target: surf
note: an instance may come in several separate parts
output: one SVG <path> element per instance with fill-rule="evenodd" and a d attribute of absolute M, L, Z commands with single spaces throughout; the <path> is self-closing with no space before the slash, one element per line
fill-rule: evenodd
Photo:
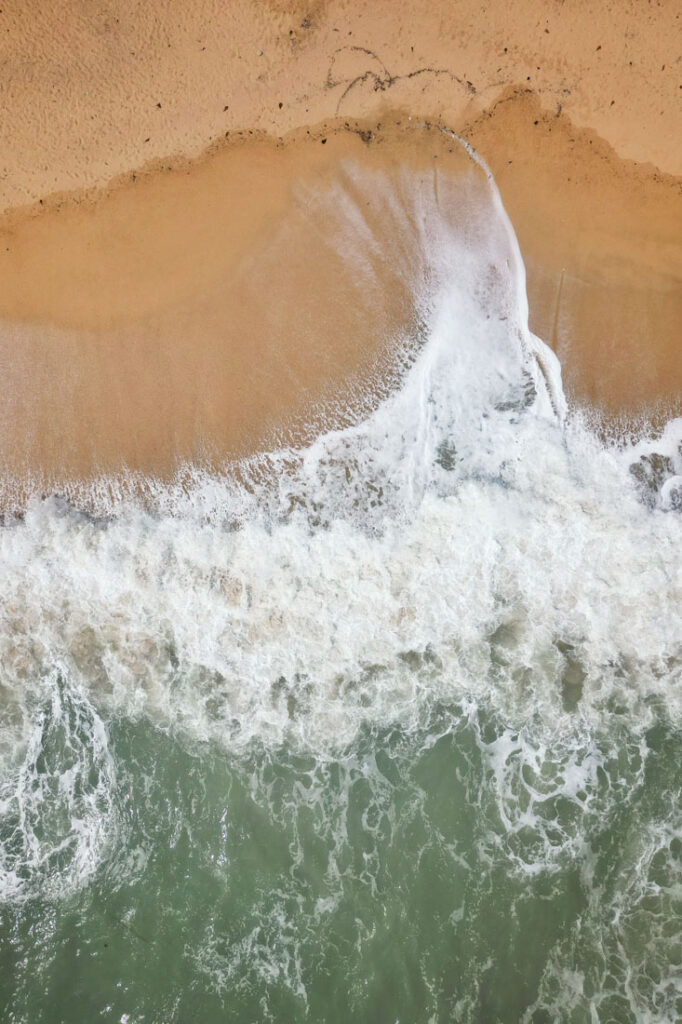
<path fill-rule="evenodd" d="M 118 750 L 149 731 L 186 755 L 232 766 L 234 791 L 249 789 L 290 845 L 289 874 L 273 904 L 252 904 L 240 937 L 226 941 L 214 919 L 199 928 L 190 958 L 193 981 L 221 999 L 244 976 L 244 1006 L 290 997 L 303 1013 L 317 1006 L 309 935 L 319 933 L 330 950 L 347 895 L 378 888 L 400 832 L 395 792 L 403 792 L 428 850 L 440 849 L 448 871 L 505 870 L 525 896 L 573 871 L 583 887 L 584 904 L 552 948 L 522 1011 L 551 1010 L 566 957 L 576 963 L 574 1005 L 585 1006 L 588 965 L 575 949 L 582 926 L 608 965 L 592 990 L 611 999 L 619 951 L 611 947 L 592 882 L 601 869 L 586 837 L 647 785 L 659 730 L 674 736 L 680 725 L 682 561 L 679 512 L 682 489 L 682 420 L 671 420 L 660 435 L 605 443 L 565 399 L 556 355 L 529 331 L 522 256 L 493 180 L 474 152 L 465 175 L 408 171 L 391 180 L 347 162 L 332 187 L 301 198 L 359 280 L 376 275 L 385 260 L 410 288 L 414 312 L 409 328 L 395 338 L 392 368 L 360 386 L 345 426 L 328 429 L 301 444 L 274 447 L 212 472 L 188 464 L 170 484 L 110 479 L 77 485 L 60 497 L 36 497 L 0 530 L 2 700 L 0 710 L 0 895 L 6 907 L 71 899 L 113 872 L 115 889 L 143 878 L 150 851 L 127 859 L 134 828 L 126 818 L 121 777 L 145 800 Z M 629 888 L 609 890 L 609 913 L 634 921 L 659 867 L 674 876 L 682 826 L 677 809 L 665 804 L 631 841 Z M 486 1019 L 479 996 L 488 955 L 477 923 L 474 958 L 461 965 L 458 1004 L 464 1019 Z M 437 826 L 427 810 L 439 776 L 426 767 L 438 749 L 460 811 Z M 629 1009 L 672 1007 L 675 985 L 629 993 Z M 295 873 L 318 841 L 326 848 L 321 881 L 306 888 Z M 650 918 L 649 950 L 635 954 L 666 974 L 666 945 L 657 919 Z M 351 929 L 350 949 L 373 949 L 371 911 Z M 428 962 L 418 987 L 436 1016 L 444 1009 Z M 402 247 L 382 248 L 373 226 L 379 214 L 391 220 Z M 474 912 L 455 901 L 449 911 L 452 929 Z M 360 779 L 367 795 L 359 819 L 350 808 Z M 655 890 L 668 919 L 675 890 Z M 481 828 L 466 815 L 471 802 Z"/>

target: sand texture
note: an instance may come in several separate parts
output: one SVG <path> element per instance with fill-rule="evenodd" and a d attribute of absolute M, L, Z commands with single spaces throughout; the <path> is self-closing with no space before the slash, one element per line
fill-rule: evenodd
<path fill-rule="evenodd" d="M 558 352 L 572 399 L 622 417 L 676 409 L 682 389 L 682 105 L 681 12 L 675 3 L 601 3 L 431 4 L 418 10 L 406 3 L 150 3 L 138 6 L 66 2 L 45 5 L 31 2 L 0 12 L 2 119 L 0 123 L 0 359 L 5 384 L 0 412 L 0 462 L 11 475 L 29 472 L 47 482 L 128 468 L 167 475 L 184 459 L 219 459 L 313 429 L 323 414 L 344 416 L 364 381 L 378 379 L 391 361 L 387 342 L 412 330 L 410 301 L 398 276 L 384 272 L 361 298 L 349 271 L 323 241 L 299 196 L 334 179 L 343 158 L 358 158 L 390 174 L 428 158 L 414 141 L 419 125 L 447 126 L 465 137 L 489 163 L 516 231 L 527 268 L 531 327 Z M 454 175 L 458 158 L 439 153 Z"/>

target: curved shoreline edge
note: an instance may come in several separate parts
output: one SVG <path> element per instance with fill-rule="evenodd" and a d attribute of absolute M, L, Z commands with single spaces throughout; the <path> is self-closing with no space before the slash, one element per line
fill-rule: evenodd
<path fill-rule="evenodd" d="M 254 256 L 286 208 L 292 182 L 316 175 L 322 163 L 360 148 L 388 166 L 400 160 L 398 134 L 408 124 L 446 125 L 471 144 L 489 165 L 518 238 L 526 269 L 531 328 L 561 359 L 568 398 L 611 422 L 661 421 L 678 411 L 682 392 L 682 180 L 655 167 L 677 168 L 671 67 L 664 55 L 675 12 L 664 7 L 655 26 L 640 11 L 576 10 L 570 22 L 551 5 L 523 3 L 513 19 L 479 18 L 467 2 L 456 15 L 441 11 L 441 40 L 431 24 L 414 28 L 402 7 L 393 13 L 398 40 L 382 4 L 369 17 L 348 4 L 317 4 L 314 11 L 274 2 L 264 7 L 255 26 L 265 41 L 250 53 L 245 19 L 234 10 L 219 14 L 193 65 L 189 37 L 207 12 L 202 4 L 194 4 L 172 29 L 152 6 L 133 27 L 115 10 L 104 28 L 94 14 L 76 24 L 68 1 L 60 7 L 67 29 L 60 42 L 88 33 L 114 78 L 94 80 L 87 59 L 68 70 L 57 90 L 82 88 L 83 98 L 73 100 L 72 127 L 57 133 L 42 66 L 31 79 L 20 73 L 9 105 L 10 121 L 32 100 L 42 131 L 29 116 L 37 159 L 28 168 L 28 136 L 17 129 L 8 151 L 1 196 L 12 203 L 0 220 L 0 360 L 9 374 L 2 411 L 7 449 L 14 458 L 14 437 L 30 428 L 35 442 L 23 462 L 57 467 L 71 448 L 88 446 L 88 411 L 112 402 L 107 387 L 127 363 L 113 400 L 106 443 L 82 465 L 86 474 L 125 465 L 134 471 L 155 472 L 193 452 L 180 441 L 192 415 L 175 419 L 176 397 L 196 372 L 211 376 L 203 355 L 217 316 L 203 301 L 212 284 Z M 209 401 L 231 407 L 233 426 L 203 440 L 230 454 L 282 425 L 277 389 L 252 390 L 253 359 L 215 336 L 207 348 L 234 363 L 229 386 Z M 361 345 L 331 356 L 329 372 L 307 372 L 323 340 L 310 337 L 296 355 L 294 374 L 310 398 L 322 401 L 372 363 L 378 349 Z M 168 30 L 168 55 L 149 37 L 144 66 L 120 49 L 120 32 L 145 34 L 152 24 Z M 29 3 L 4 43 L 12 60 L 21 29 L 26 46 L 36 45 L 45 17 Z M 80 404 L 66 444 L 50 434 L 59 394 Z M 127 66 L 138 97 L 127 96 L 127 136 L 110 104 Z M 144 119 L 140 105 L 151 89 L 160 94 L 150 110 L 157 119 L 149 142 L 135 138 Z M 226 130 L 214 134 L 208 100 L 229 85 L 234 95 L 219 111 Z M 220 72 L 207 63 L 227 29 L 235 50 Z M 144 418 L 130 424 L 130 414 L 146 405 L 165 422 L 145 438 Z M 130 169 L 118 172 L 101 154 L 116 141 Z M 65 55 L 45 38 L 46 58 L 54 77 Z M 165 75 L 182 58 L 190 62 L 175 87 Z M 610 40 L 597 42 L 588 61 L 580 56 L 590 32 Z M 523 50 L 519 35 L 533 17 L 532 52 Z M 272 349 L 266 359 L 261 345 L 259 372 L 283 362 Z M 626 76 L 640 80 L 647 60 L 647 83 L 633 95 Z M 87 120 L 99 122 L 98 137 L 88 137 Z M 150 315 L 166 323 L 146 334 Z M 77 187 L 55 193 L 49 181 Z M 652 164 L 625 158 L 647 152 Z M 137 450 L 119 442 L 135 434 Z M 188 104 L 197 116 L 189 135 Z M 456 35 L 468 17 L 469 36 Z M 381 29 L 383 46 L 369 45 Z M 171 54 L 182 36 L 186 50 Z M 41 199 L 17 205 L 32 192 Z M 168 395 L 158 383 L 165 372 Z"/>

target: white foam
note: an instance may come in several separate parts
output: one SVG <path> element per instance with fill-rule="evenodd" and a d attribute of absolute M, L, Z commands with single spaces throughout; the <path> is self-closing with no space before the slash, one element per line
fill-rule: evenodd
<path fill-rule="evenodd" d="M 36 686 L 36 680 L 27 682 L 21 697 L 24 726 L 20 742 L 5 760 L 0 787 L 0 900 L 22 900 L 39 893 L 43 896 L 63 898 L 91 878 L 114 831 L 113 791 L 114 769 L 103 724 L 85 694 L 66 681 L 56 668 Z"/>
<path fill-rule="evenodd" d="M 499 761 L 500 814 L 509 833 L 520 831 L 506 804 L 508 766 L 525 743 L 524 763 L 535 765 L 541 744 L 564 731 L 591 727 L 616 696 L 643 722 L 653 696 L 677 715 L 682 657 L 682 549 L 675 500 L 680 472 L 679 429 L 672 423 L 662 439 L 627 450 L 605 447 L 566 409 L 555 355 L 528 331 L 523 268 L 517 244 L 493 183 L 475 176 L 439 189 L 406 173 L 385 203 L 417 227 L 409 268 L 424 335 L 405 359 L 401 385 L 361 425 L 325 434 L 303 450 L 278 450 L 243 463 L 233 475 L 211 476 L 190 469 L 170 488 L 149 482 L 146 507 L 115 495 L 112 481 L 87 495 L 99 514 L 89 516 L 60 500 L 32 500 L 23 519 L 0 530 L 0 659 L 6 726 L 2 755 L 3 816 L 30 792 L 30 816 L 61 813 L 70 826 L 47 841 L 26 823 L 19 855 L 3 832 L 4 894 L 18 892 L 68 839 L 72 877 L 84 878 L 102 849 L 112 810 L 107 796 L 112 780 L 102 714 L 143 715 L 235 751 L 287 742 L 323 756 L 351 742 L 364 724 L 397 722 L 412 729 L 435 701 L 485 701 L 503 710 L 512 730 L 532 726 L 533 743 L 518 734 L 513 749 L 488 752 Z M 98 781 L 75 805 L 72 778 L 55 762 L 52 790 L 29 779 L 45 730 L 50 700 L 54 722 L 66 722 L 65 705 L 53 705 L 56 691 L 78 711 L 67 743 L 73 771 L 84 773 L 95 763 Z M 597 764 L 585 752 L 566 762 L 554 786 L 575 802 Z M 668 457 L 647 507 L 629 467 L 653 451 Z M 348 256 L 368 242 L 360 204 L 342 226 Z M 380 177 L 366 177 L 348 167 L 356 195 L 388 188 Z M 519 858 L 527 870 L 555 855 L 547 845 Z M 25 758 L 17 768 L 16 737 L 24 742 Z M 316 199 L 341 209 L 336 195 Z"/>

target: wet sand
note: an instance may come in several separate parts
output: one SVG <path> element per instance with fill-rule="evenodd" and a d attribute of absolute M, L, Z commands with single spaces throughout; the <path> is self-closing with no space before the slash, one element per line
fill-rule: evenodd
<path fill-rule="evenodd" d="M 462 133 L 488 160 L 516 232 L 526 267 L 531 329 L 554 349 L 562 362 L 565 387 L 570 399 L 606 415 L 612 421 L 665 416 L 679 410 L 682 391 L 682 179 L 647 166 L 620 159 L 610 144 L 590 130 L 579 131 L 563 113 L 544 110 L 538 98 L 531 92 L 513 91 Z"/>
<path fill-rule="evenodd" d="M 404 279 L 383 269 L 362 293 L 295 197 L 335 181 L 342 160 L 355 157 L 387 173 L 434 158 L 415 142 L 415 127 L 425 120 L 459 131 L 490 164 L 518 236 L 527 269 L 531 327 L 560 354 L 571 399 L 624 418 L 675 408 L 682 392 L 682 154 L 680 66 L 674 47 L 680 19 L 673 5 L 573 6 L 571 15 L 554 4 L 523 2 L 512 16 L 502 4 L 485 13 L 474 3 L 434 5 L 418 20 L 406 5 L 311 4 L 147 6 L 132 19 L 121 5 L 83 13 L 71 1 L 45 10 L 31 3 L 4 14 L 3 55 L 12 74 L 3 83 L 3 167 L 0 188 L 0 360 L 3 372 L 0 462 L 14 478 L 28 472 L 45 486 L 124 468 L 167 476 L 184 459 L 220 460 L 358 413 L 391 359 L 391 344 L 414 328 Z"/>
<path fill-rule="evenodd" d="M 392 367 L 396 344 L 413 329 L 412 268 L 387 256 L 401 241 L 391 216 L 363 207 L 363 228 L 372 239 L 367 265 L 360 266 L 357 249 L 343 255 L 343 212 L 336 216 L 336 194 L 345 200 L 354 193 L 343 164 L 395 176 L 403 167 L 430 172 L 435 151 L 446 157 L 453 176 L 473 164 L 464 151 L 439 131 L 395 125 L 368 146 L 359 133 L 341 128 L 325 135 L 301 133 L 281 146 L 267 138 L 242 140 L 206 156 L 198 165 L 185 165 L 122 184 L 98 200 L 54 206 L 6 233 L 5 288 L 0 299 L 0 349 L 6 386 L 1 434 L 5 464 L 12 475 L 40 468 L 47 486 L 59 486 L 60 475 L 84 477 L 125 468 L 168 476 L 186 459 L 218 465 L 225 459 L 294 438 L 300 440 L 366 412 Z"/>

